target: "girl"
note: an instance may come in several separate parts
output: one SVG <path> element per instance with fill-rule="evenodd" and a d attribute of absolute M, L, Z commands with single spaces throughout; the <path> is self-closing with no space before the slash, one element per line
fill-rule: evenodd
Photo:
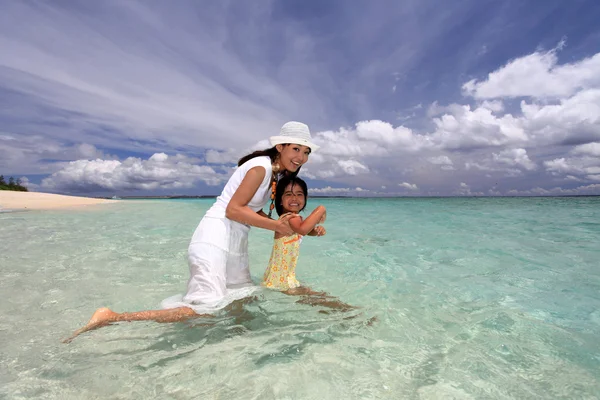
<path fill-rule="evenodd" d="M 290 235 L 278 232 L 274 233 L 274 242 L 269 264 L 264 274 L 262 285 L 268 288 L 278 290 L 289 295 L 306 295 L 299 302 L 305 304 L 320 305 L 345 311 L 356 308 L 339 301 L 323 292 L 316 292 L 309 288 L 300 284 L 296 278 L 295 273 L 296 266 L 299 255 L 299 248 L 303 236 L 322 236 L 326 234 L 325 228 L 321 224 L 326 220 L 326 210 L 324 206 L 318 206 L 305 220 L 298 214 L 306 207 L 307 191 L 307 185 L 302 179 L 292 176 L 287 176 L 280 179 L 276 188 L 275 202 L 277 213 L 281 216 L 290 216 L 288 222 L 294 233 Z"/>
<path fill-rule="evenodd" d="M 276 179 L 278 175 L 295 177 L 312 152 L 319 148 L 312 140 L 308 126 L 302 123 L 292 121 L 283 125 L 279 135 L 270 137 L 271 148 L 249 154 L 241 158 L 235 171 L 214 204 L 206 213 L 196 229 L 188 249 L 188 261 L 190 272 L 186 294 L 171 297 L 162 302 L 163 309 L 126 313 L 117 313 L 107 308 L 98 309 L 86 325 L 74 333 L 66 342 L 86 331 L 120 321 L 151 320 L 159 322 L 178 322 L 209 314 L 251 294 L 253 290 L 248 263 L 248 233 L 251 226 L 268 229 L 286 237 L 294 233 L 288 221 L 290 216 L 282 216 L 278 221 L 270 218 L 275 197 Z M 268 216 L 262 209 L 271 198 L 271 209 Z"/>

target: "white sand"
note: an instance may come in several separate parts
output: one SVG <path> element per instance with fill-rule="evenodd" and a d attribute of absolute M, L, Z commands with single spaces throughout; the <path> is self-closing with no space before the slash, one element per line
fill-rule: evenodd
<path fill-rule="evenodd" d="M 42 210 L 59 209 L 110 203 L 115 203 L 119 200 L 112 200 L 81 197 L 44 193 L 30 192 L 18 192 L 14 191 L 0 190 L 0 210 L 21 210 L 25 209 L 30 210 Z"/>

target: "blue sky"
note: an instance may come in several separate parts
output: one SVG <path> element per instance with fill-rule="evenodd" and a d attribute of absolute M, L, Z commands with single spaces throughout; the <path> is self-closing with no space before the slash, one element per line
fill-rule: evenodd
<path fill-rule="evenodd" d="M 288 119 L 307 123 L 321 148 L 301 171 L 314 194 L 379 196 L 600 194 L 600 24 L 600 4 L 596 1 L 356 1 L 205 1 L 67 1 L 49 2 L 3 1 L 0 7 L 0 174 L 22 178 L 32 190 L 89 195 L 168 194 L 218 194 L 241 154 L 267 146 L 266 140 Z"/>

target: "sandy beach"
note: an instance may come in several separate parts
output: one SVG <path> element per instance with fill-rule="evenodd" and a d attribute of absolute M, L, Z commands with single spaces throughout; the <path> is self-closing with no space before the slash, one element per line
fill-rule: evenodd
<path fill-rule="evenodd" d="M 71 208 L 76 207 L 103 204 L 114 203 L 120 200 L 112 200 L 92 198 L 33 192 L 24 192 L 8 191 L 2 190 L 0 193 L 0 210 L 45 210 Z"/>

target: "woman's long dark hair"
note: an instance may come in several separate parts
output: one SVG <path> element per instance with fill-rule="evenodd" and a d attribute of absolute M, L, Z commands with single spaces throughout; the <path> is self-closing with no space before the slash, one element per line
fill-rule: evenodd
<path fill-rule="evenodd" d="M 262 150 L 258 150 L 246 155 L 239 159 L 238 163 L 238 167 L 245 163 L 246 162 L 254 158 L 262 156 L 269 156 L 273 164 L 277 158 L 277 156 L 279 153 L 275 145 L 273 147 L 268 149 Z"/>
<path fill-rule="evenodd" d="M 298 177 L 294 176 L 285 176 L 278 180 L 276 189 L 275 202 L 275 207 L 277 214 L 281 216 L 284 212 L 282 202 L 282 198 L 286 188 L 291 183 L 293 188 L 294 185 L 299 185 L 304 193 L 305 199 L 305 203 L 303 207 L 298 211 L 302 211 L 306 206 L 308 198 L 308 194 L 307 185 L 305 181 Z"/>
<path fill-rule="evenodd" d="M 239 159 L 238 163 L 238 167 L 250 160 L 254 158 L 263 156 L 267 156 L 271 159 L 271 163 L 275 163 L 279 154 L 279 152 L 275 146 L 271 147 L 271 148 L 263 150 L 258 150 L 246 155 Z M 299 171 L 301 167 L 299 167 L 295 172 L 291 173 L 288 171 L 284 171 L 286 176 L 295 177 L 297 176 Z M 283 144 L 284 147 L 290 144 Z"/>

